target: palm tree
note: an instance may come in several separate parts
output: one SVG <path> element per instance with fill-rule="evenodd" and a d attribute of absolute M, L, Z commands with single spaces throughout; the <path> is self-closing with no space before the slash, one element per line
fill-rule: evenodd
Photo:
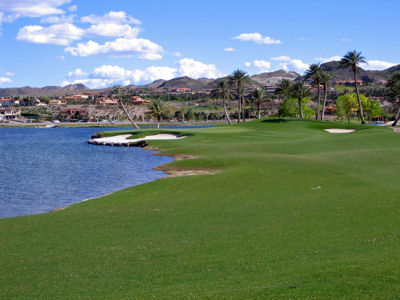
<path fill-rule="evenodd" d="M 244 119 L 244 113 L 242 112 L 243 102 L 243 95 L 242 90 L 243 92 L 243 87 L 250 81 L 249 77 L 245 71 L 241 70 L 235 70 L 229 78 L 230 82 L 236 86 L 236 93 L 238 104 L 238 124 L 240 121 L 241 114 Z"/>
<path fill-rule="evenodd" d="M 230 119 L 229 115 L 227 111 L 226 104 L 226 100 L 230 99 L 232 95 L 231 94 L 231 86 L 227 80 L 223 80 L 219 82 L 217 86 L 218 88 L 217 93 L 218 97 L 221 97 L 223 102 L 223 107 L 226 118 L 229 124 L 231 125 L 232 123 Z"/>
<path fill-rule="evenodd" d="M 311 90 L 307 87 L 303 81 L 298 81 L 294 83 L 291 88 L 290 95 L 298 100 L 299 111 L 300 113 L 300 118 L 304 118 L 302 107 L 302 102 L 303 98 L 307 98 L 312 96 L 313 94 Z"/>
<path fill-rule="evenodd" d="M 168 107 L 166 106 L 164 102 L 161 98 L 157 98 L 150 103 L 149 107 L 150 111 L 149 114 L 157 118 L 157 128 L 161 127 L 160 126 L 160 123 L 161 117 L 167 113 L 168 111 Z"/>
<path fill-rule="evenodd" d="M 120 86 L 114 86 L 112 90 L 111 89 L 111 94 L 116 97 L 119 105 L 122 109 L 124 113 L 127 117 L 129 121 L 133 124 L 136 129 L 139 129 L 139 127 L 133 120 L 126 109 L 123 103 L 123 98 L 126 98 L 128 95 L 121 90 Z"/>
<path fill-rule="evenodd" d="M 388 81 L 387 86 L 389 89 L 390 93 L 393 98 L 400 98 L 400 72 L 395 72 Z M 396 126 L 400 118 L 400 101 L 397 114 L 392 126 Z"/>
<path fill-rule="evenodd" d="M 321 69 L 320 64 L 315 64 L 315 63 L 310 65 L 308 70 L 306 71 L 305 76 L 306 79 L 311 79 L 312 83 L 315 87 L 316 84 L 317 86 L 318 99 L 317 102 L 316 119 L 319 119 L 320 107 L 320 92 L 321 74 L 322 70 Z"/>
<path fill-rule="evenodd" d="M 261 105 L 267 101 L 268 100 L 267 95 L 262 89 L 256 89 L 252 94 L 250 99 L 257 107 L 257 118 L 260 119 L 261 117 Z"/>
<path fill-rule="evenodd" d="M 353 72 L 354 78 L 354 83 L 356 91 L 359 109 L 360 116 L 362 124 L 365 124 L 365 121 L 361 102 L 358 88 L 357 79 L 356 72 L 357 74 L 357 68 L 360 63 L 366 63 L 365 58 L 366 57 L 361 56 L 361 52 L 357 52 L 355 49 L 354 51 L 350 51 L 346 53 L 343 57 L 340 62 L 342 68 L 346 68 L 351 67 Z"/>
<path fill-rule="evenodd" d="M 321 75 L 320 81 L 323 86 L 324 92 L 324 97 L 322 111 L 321 116 L 321 120 L 324 120 L 324 115 L 327 98 L 328 90 L 328 86 L 331 79 L 331 76 L 327 73 L 322 71 L 320 77 Z"/>
<path fill-rule="evenodd" d="M 291 88 L 291 84 L 292 84 L 290 80 L 286 79 L 282 79 L 278 85 L 275 91 L 275 94 L 278 95 L 280 101 L 281 99 L 281 97 L 286 98 L 289 94 Z"/>

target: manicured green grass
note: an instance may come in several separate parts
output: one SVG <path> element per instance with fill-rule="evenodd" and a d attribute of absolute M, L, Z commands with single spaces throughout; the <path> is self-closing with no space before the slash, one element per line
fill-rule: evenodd
<path fill-rule="evenodd" d="M 163 179 L 127 189 L 106 197 L 77 204 L 64 210 L 41 215 L 0 220 L 0 296 L 5 299 L 103 298 L 114 299 L 151 298 L 200 298 L 367 299 L 398 299 L 400 294 L 400 158 L 400 136 L 389 128 L 310 121 L 282 120 L 261 120 L 238 125 L 183 131 L 194 135 L 182 140 L 150 141 L 150 146 L 163 148 L 165 153 L 195 154 L 201 158 L 176 161 L 167 168 L 207 168 L 221 170 L 218 174 Z M 356 128 L 353 134 L 329 134 L 322 129 L 329 128 Z"/>

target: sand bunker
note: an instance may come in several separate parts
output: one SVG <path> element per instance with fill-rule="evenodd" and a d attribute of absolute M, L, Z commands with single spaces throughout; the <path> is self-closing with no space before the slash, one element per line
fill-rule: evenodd
<path fill-rule="evenodd" d="M 132 136 L 131 134 L 127 134 L 109 137 L 97 138 L 89 140 L 88 143 L 94 144 L 107 145 L 127 145 L 131 143 L 135 143 L 143 141 L 154 140 L 168 140 L 181 139 L 187 137 L 185 136 L 178 136 L 174 134 L 170 134 L 164 133 L 162 134 L 158 134 L 135 139 L 130 139 L 128 138 Z"/>
<path fill-rule="evenodd" d="M 330 133 L 350 133 L 356 131 L 353 129 L 326 129 L 324 130 Z"/>

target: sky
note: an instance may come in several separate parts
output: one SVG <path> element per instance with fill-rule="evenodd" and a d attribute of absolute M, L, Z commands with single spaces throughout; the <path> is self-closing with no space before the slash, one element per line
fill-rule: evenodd
<path fill-rule="evenodd" d="M 115 85 L 144 84 L 159 79 L 170 79 L 182 76 L 197 78 L 218 78 L 229 74 L 238 69 L 254 74 L 282 69 L 302 74 L 311 63 L 321 63 L 332 60 L 339 60 L 347 51 L 360 50 L 367 61 L 363 69 L 381 70 L 400 63 L 400 0 L 363 1 L 353 0 L 273 0 L 216 0 L 189 1 L 177 0 L 162 1 L 154 0 L 99 0 L 95 1 L 71 0 L 0 0 L 0 88 L 29 86 L 40 87 L 52 85 L 63 86 L 75 83 L 82 83 L 91 88 L 101 88 Z"/>

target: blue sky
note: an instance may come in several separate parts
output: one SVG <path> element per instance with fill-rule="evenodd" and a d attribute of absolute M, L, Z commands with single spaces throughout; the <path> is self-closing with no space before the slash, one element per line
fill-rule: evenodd
<path fill-rule="evenodd" d="M 166 79 L 181 76 L 217 78 L 240 68 L 252 74 L 282 69 L 303 73 L 309 63 L 322 62 L 338 58 L 350 50 L 362 51 L 368 62 L 364 69 L 383 69 L 400 63 L 400 20 L 398 16 L 400 2 L 395 0 L 367 1 L 338 0 L 334 1 L 289 0 L 273 1 L 264 0 L 234 1 L 215 0 L 191 1 L 130 1 L 30 0 L 0 0 L 1 45 L 0 50 L 0 87 L 62 85 L 81 82 L 92 88 L 111 86 L 117 84 L 142 84 L 161 78 Z"/>

